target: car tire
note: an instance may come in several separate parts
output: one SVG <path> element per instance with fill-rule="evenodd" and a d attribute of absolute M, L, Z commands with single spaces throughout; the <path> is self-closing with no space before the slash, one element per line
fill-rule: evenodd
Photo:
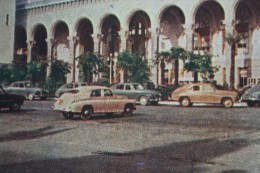
<path fill-rule="evenodd" d="M 139 99 L 140 104 L 144 106 L 146 106 L 148 103 L 148 98 L 145 96 L 141 96 Z"/>
<path fill-rule="evenodd" d="M 84 107 L 83 108 L 81 114 L 81 119 L 86 120 L 88 120 L 92 117 L 93 113 L 93 109 L 91 107 L 87 106 L 86 106 Z"/>
<path fill-rule="evenodd" d="M 180 99 L 180 104 L 181 106 L 188 107 L 192 105 L 192 103 L 190 101 L 189 97 L 184 97 Z"/>
<path fill-rule="evenodd" d="M 71 113 L 69 112 L 63 112 L 62 115 L 63 115 L 65 119 L 71 119 L 75 116 Z"/>
<path fill-rule="evenodd" d="M 15 112 L 16 112 L 20 111 L 21 107 L 21 104 L 17 103 L 13 103 L 10 107 L 10 111 Z"/>
<path fill-rule="evenodd" d="M 27 99 L 31 101 L 32 99 L 33 101 L 34 97 L 32 93 L 28 93 L 27 95 Z"/>
<path fill-rule="evenodd" d="M 222 103 L 225 108 L 231 108 L 233 105 L 233 100 L 230 98 L 227 98 L 223 99 Z"/>
<path fill-rule="evenodd" d="M 123 111 L 123 116 L 132 116 L 133 114 L 133 106 L 131 104 L 127 104 L 126 106 L 125 104 L 124 113 Z"/>

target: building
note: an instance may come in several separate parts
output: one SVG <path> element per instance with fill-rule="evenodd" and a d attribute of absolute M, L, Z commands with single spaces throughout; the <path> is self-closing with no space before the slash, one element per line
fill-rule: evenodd
<path fill-rule="evenodd" d="M 15 0 L 6 1 L 4 0 L 0 0 L 0 18 L 1 16 L 0 25 L 0 44 L 1 42 L 0 51 L 0 63 L 10 63 L 13 61 L 14 49 L 14 39 L 15 19 L 15 11 L 16 7 L 15 4 Z"/>
<path fill-rule="evenodd" d="M 235 83 L 236 87 L 240 87 L 250 84 L 260 83 L 260 0 L 254 0 L 152 0 L 134 0 L 130 1 L 124 0 L 16 0 L 16 18 L 14 52 L 14 60 L 18 62 L 25 59 L 28 62 L 41 58 L 46 59 L 51 59 L 55 58 L 67 61 L 75 68 L 76 63 L 74 58 L 87 51 L 96 53 L 116 62 L 116 56 L 125 49 L 129 50 L 130 52 L 139 53 L 148 61 L 152 74 L 151 79 L 155 84 L 159 84 L 166 80 L 170 85 L 174 79 L 173 76 L 173 64 L 166 64 L 164 79 L 161 79 L 160 75 L 153 62 L 156 57 L 155 51 L 160 51 L 179 46 L 191 51 L 202 53 L 208 52 L 214 55 L 213 64 L 219 67 L 219 71 L 216 73 L 215 78 L 219 84 L 224 84 L 229 83 L 230 69 L 230 59 L 231 49 L 225 40 L 226 33 L 241 33 L 246 37 L 237 45 L 237 51 L 235 68 Z M 193 74 L 186 72 L 181 65 L 179 72 L 180 80 L 187 81 L 192 80 Z M 112 82 L 118 82 L 123 80 L 122 71 L 117 70 L 114 64 Z M 77 69 L 68 77 L 68 81 L 78 80 Z"/>

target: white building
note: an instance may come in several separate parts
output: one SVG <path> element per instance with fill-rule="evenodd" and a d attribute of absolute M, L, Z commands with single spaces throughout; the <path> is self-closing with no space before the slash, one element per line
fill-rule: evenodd
<path fill-rule="evenodd" d="M 230 67 L 230 58 L 231 50 L 225 39 L 226 33 L 233 33 L 234 29 L 247 37 L 238 45 L 235 68 L 235 84 L 237 88 L 247 84 L 260 83 L 260 6 L 260 0 L 148 0 L 134 0 L 130 1 L 124 0 L 16 0 L 16 14 L 15 51 L 14 59 L 19 62 L 17 54 L 24 54 L 27 58 L 28 62 L 41 57 L 62 59 L 67 60 L 72 64 L 75 57 L 87 51 L 98 53 L 104 57 L 114 56 L 126 49 L 132 52 L 139 53 L 148 60 L 152 74 L 151 79 L 156 84 L 160 84 L 163 80 L 158 73 L 154 64 L 152 63 L 155 58 L 155 52 L 172 47 L 182 46 L 189 51 L 208 52 L 214 55 L 213 64 L 218 66 L 219 70 L 216 74 L 215 78 L 219 84 L 229 83 Z M 172 73 L 173 69 L 171 63 L 166 65 L 165 76 L 169 85 L 174 80 Z M 181 67 L 179 73 L 181 80 L 192 80 L 192 74 L 187 72 Z M 114 69 L 113 81 L 116 82 L 122 80 L 122 74 Z M 76 73 L 73 73 L 67 80 L 78 80 Z M 1 8 L 1 16 L 7 14 L 2 14 Z"/>
<path fill-rule="evenodd" d="M 15 4 L 15 0 L 10 0 L 6 1 L 4 0 L 0 0 L 0 63 L 10 63 L 13 61 L 14 49 L 14 39 L 15 19 L 15 8 L 16 8 Z"/>

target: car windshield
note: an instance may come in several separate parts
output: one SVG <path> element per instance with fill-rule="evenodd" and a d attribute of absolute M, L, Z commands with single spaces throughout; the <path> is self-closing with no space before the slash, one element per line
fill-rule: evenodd
<path fill-rule="evenodd" d="M 256 86 L 254 87 L 253 87 L 250 89 L 245 92 L 247 93 L 251 93 L 256 91 L 260 91 L 260 86 Z"/>
<path fill-rule="evenodd" d="M 28 82 L 24 84 L 26 85 L 24 86 L 29 87 L 33 87 L 32 83 Z"/>
<path fill-rule="evenodd" d="M 137 90 L 143 90 L 144 89 L 142 85 L 138 84 L 133 84 L 134 89 Z"/>

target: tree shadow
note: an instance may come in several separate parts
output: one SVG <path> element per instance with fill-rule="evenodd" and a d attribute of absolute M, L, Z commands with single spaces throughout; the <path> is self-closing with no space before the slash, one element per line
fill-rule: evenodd
<path fill-rule="evenodd" d="M 3 136 L 0 136 L 0 142 L 4 142 L 11 141 L 16 140 L 14 141 L 21 140 L 27 140 L 34 139 L 47 136 L 53 135 L 70 130 L 74 129 L 73 128 L 69 128 L 53 131 L 49 131 L 48 133 L 48 130 L 52 130 L 54 128 L 51 126 L 46 126 L 48 127 L 41 128 L 34 130 L 29 131 L 25 131 L 11 132 Z"/>
<path fill-rule="evenodd" d="M 36 160 L 5 165 L 0 166 L 0 171 L 5 172 L 25 172 L 29 173 L 34 172 L 42 173 L 49 172 L 56 172 L 73 173 L 82 172 L 95 173 L 99 172 L 114 173 L 167 173 L 171 172 L 178 173 L 200 173 L 214 171 L 210 169 L 215 166 L 224 167 L 226 163 L 213 162 L 211 159 L 240 150 L 245 147 L 249 146 L 251 144 L 245 139 L 221 140 L 214 139 L 210 139 L 177 143 L 171 143 L 173 144 L 157 147 L 149 148 L 137 151 L 123 152 L 98 151 L 92 152 L 92 155 L 80 157 L 40 160 Z M 224 173 L 241 173 L 246 173 L 246 170 L 237 170 L 224 171 L 220 169 Z M 209 165 L 211 166 L 202 166 L 198 164 Z"/>

